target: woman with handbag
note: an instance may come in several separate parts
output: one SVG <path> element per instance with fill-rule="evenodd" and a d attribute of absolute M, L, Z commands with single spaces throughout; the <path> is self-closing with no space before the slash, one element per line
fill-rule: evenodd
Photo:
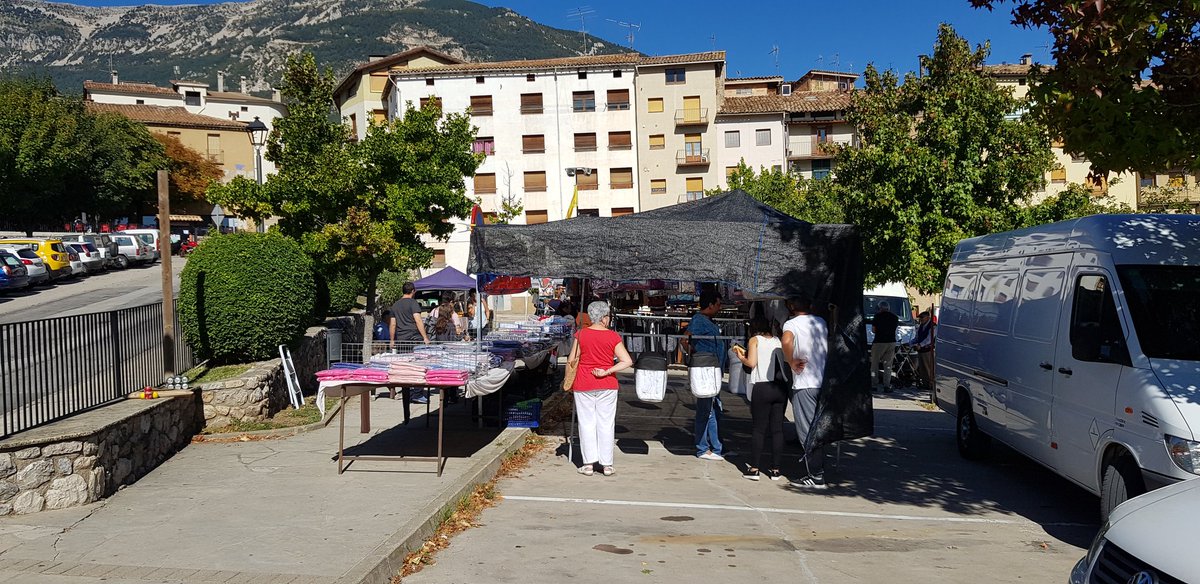
<path fill-rule="evenodd" d="M 604 301 L 595 301 L 588 306 L 587 312 L 592 324 L 578 332 L 569 357 L 563 389 L 574 392 L 574 401 L 579 427 L 580 449 L 583 463 L 578 470 L 584 476 L 593 476 L 597 462 L 601 465 L 603 475 L 608 476 L 614 475 L 613 458 L 618 382 L 614 374 L 632 366 L 632 360 L 617 333 L 608 329 L 611 322 L 610 306 Z"/>
<path fill-rule="evenodd" d="M 779 470 L 784 442 L 784 415 L 788 400 L 789 387 L 776 381 L 771 367 L 773 354 L 782 347 L 780 326 L 776 321 L 767 321 L 763 316 L 757 316 L 749 324 L 750 337 L 746 350 L 738 346 L 733 347 L 741 363 L 752 369 L 747 383 L 751 386 L 750 397 L 753 428 L 752 432 L 751 459 L 743 468 L 743 478 L 758 481 L 761 473 L 773 480 L 779 480 L 783 477 Z M 764 443 L 769 429 L 771 437 L 772 453 L 771 465 L 764 473 L 760 472 Z"/>

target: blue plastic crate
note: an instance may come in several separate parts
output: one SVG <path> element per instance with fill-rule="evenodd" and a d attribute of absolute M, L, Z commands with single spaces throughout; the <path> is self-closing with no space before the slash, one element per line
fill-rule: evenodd
<path fill-rule="evenodd" d="M 539 426 L 540 413 L 541 409 L 541 400 L 537 399 L 533 399 L 517 403 L 505 409 L 504 417 L 507 427 L 530 428 L 535 428 Z"/>

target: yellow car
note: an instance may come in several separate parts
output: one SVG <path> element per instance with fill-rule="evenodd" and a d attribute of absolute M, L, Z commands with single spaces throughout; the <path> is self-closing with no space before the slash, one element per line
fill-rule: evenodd
<path fill-rule="evenodd" d="M 28 246 L 42 258 L 51 280 L 57 279 L 72 274 L 69 251 L 61 239 L 2 239 L 0 243 L 22 245 Z"/>

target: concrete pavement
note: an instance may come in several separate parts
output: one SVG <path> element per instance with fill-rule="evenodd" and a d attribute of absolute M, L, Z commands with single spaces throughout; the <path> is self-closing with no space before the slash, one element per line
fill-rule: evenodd
<path fill-rule="evenodd" d="M 135 266 L 123 270 L 111 269 L 105 272 L 88 276 L 67 278 L 52 284 L 17 292 L 10 292 L 0 296 L 0 323 L 6 323 L 112 310 L 162 301 L 161 277 L 163 264 L 156 263 L 151 265 Z M 186 262 L 184 258 L 172 257 L 175 291 L 178 295 L 179 275 Z"/>
<path fill-rule="evenodd" d="M 0 519 L 0 581 L 14 583 L 174 582 L 253 583 L 388 582 L 409 549 L 420 545 L 440 516 L 441 509 L 454 503 L 476 483 L 491 478 L 505 453 L 519 447 L 527 430 L 478 430 L 465 419 L 448 417 L 446 435 L 447 462 L 442 477 L 435 476 L 433 463 L 356 461 L 341 475 L 336 474 L 337 419 L 323 429 L 276 440 L 223 443 L 193 443 L 141 480 L 104 501 L 80 508 Z M 436 405 L 433 425 L 426 430 L 421 406 L 414 406 L 414 420 L 407 426 L 391 426 L 401 420 L 401 403 L 383 397 L 372 401 L 372 433 L 359 435 L 357 398 L 347 408 L 347 443 L 357 454 L 390 453 L 430 455 L 435 448 Z M 466 407 L 450 407 L 449 414 L 466 415 Z"/>

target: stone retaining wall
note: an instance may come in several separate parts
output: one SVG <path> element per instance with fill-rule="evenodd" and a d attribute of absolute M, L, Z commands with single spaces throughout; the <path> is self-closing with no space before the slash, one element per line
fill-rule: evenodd
<path fill-rule="evenodd" d="M 33 513 L 46 509 L 60 509 L 93 502 L 110 495 L 123 485 L 131 484 L 188 444 L 191 438 L 203 425 L 198 397 L 180 397 L 146 401 L 130 400 L 81 414 L 55 424 L 31 430 L 0 442 L 0 515 Z"/>

